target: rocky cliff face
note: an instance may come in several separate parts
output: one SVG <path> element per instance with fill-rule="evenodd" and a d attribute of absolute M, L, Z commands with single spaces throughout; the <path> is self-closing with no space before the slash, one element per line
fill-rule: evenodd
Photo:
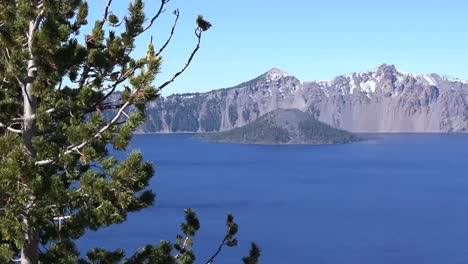
<path fill-rule="evenodd" d="M 202 93 L 175 95 L 153 102 L 148 107 L 148 122 L 141 128 L 141 132 L 188 132 L 223 131 L 242 126 L 275 109 L 297 109 L 311 113 L 319 120 L 335 127 L 355 132 L 455 132 L 468 130 L 468 82 L 456 79 L 448 79 L 435 74 L 412 74 L 399 71 L 392 65 L 385 64 L 372 71 L 339 76 L 328 81 L 303 82 L 278 69 L 273 69 L 255 79 L 231 88 Z"/>

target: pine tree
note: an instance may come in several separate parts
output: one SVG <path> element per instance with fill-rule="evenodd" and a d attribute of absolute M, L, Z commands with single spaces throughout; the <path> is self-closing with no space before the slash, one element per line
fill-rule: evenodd
<path fill-rule="evenodd" d="M 202 36 L 212 25 L 200 16 L 196 20 L 196 45 L 182 69 L 160 85 L 155 86 L 154 81 L 161 67 L 161 54 L 170 42 L 179 17 L 178 9 L 174 12 L 175 21 L 167 40 L 159 50 L 150 41 L 145 58 L 134 58 L 135 40 L 148 33 L 170 0 L 160 0 L 160 7 L 152 16 L 146 18 L 143 0 L 133 0 L 129 5 L 127 15 L 120 18 L 111 12 L 112 0 L 106 2 L 103 16 L 95 22 L 91 32 L 79 32 L 88 22 L 88 6 L 86 0 L 1 0 L 0 5 L 0 235 L 0 261 L 5 264 L 15 257 L 22 263 L 121 263 L 125 255 L 123 251 L 108 252 L 101 248 L 88 252 L 86 260 L 80 259 L 74 241 L 84 235 L 86 230 L 94 230 L 125 221 L 128 213 L 137 211 L 152 205 L 155 196 L 147 186 L 154 173 L 152 164 L 144 160 L 141 153 L 132 151 L 125 160 L 118 162 L 110 150 L 126 150 L 135 129 L 145 120 L 145 104 L 159 97 L 160 92 L 186 70 L 199 49 Z M 191 250 L 192 238 L 199 226 L 195 213 L 188 209 L 186 223 L 182 227 L 185 236 L 178 236 L 175 246 L 165 241 L 158 246 L 147 246 L 128 259 L 124 263 L 193 263 L 194 256 Z M 237 229 L 230 216 L 228 223 L 229 239 L 223 242 L 232 242 L 233 228 Z M 38 250 L 41 243 L 45 250 Z M 174 257 L 170 252 L 179 252 Z"/>

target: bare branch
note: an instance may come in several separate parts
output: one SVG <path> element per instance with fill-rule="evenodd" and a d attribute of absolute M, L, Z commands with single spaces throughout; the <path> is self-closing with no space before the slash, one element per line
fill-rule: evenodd
<path fill-rule="evenodd" d="M 6 84 L 11 83 L 6 79 L 8 78 L 4 77 L 0 85 L 0 90 L 4 88 L 3 87 L 4 83 L 8 83 Z"/>
<path fill-rule="evenodd" d="M 33 25 L 33 31 L 36 31 L 38 28 L 41 21 L 44 16 L 44 10 L 41 10 L 41 11 L 37 17 L 36 18 Z"/>
<path fill-rule="evenodd" d="M 112 2 L 112 0 L 108 0 L 107 4 L 106 4 L 104 13 L 102 23 L 106 22 L 108 18 L 109 13 L 109 9 Z"/>
<path fill-rule="evenodd" d="M 214 254 L 206 263 L 207 264 L 212 264 L 217 256 L 218 256 L 222 249 L 228 239 L 229 235 L 226 235 L 218 247 L 217 251 Z"/>
<path fill-rule="evenodd" d="M 25 89 L 25 85 L 21 79 L 17 76 L 15 74 L 15 77 L 21 89 L 24 90 Z"/>
<path fill-rule="evenodd" d="M 164 50 L 170 42 L 174 34 L 176 26 L 180 16 L 180 13 L 178 9 L 177 8 L 174 12 L 174 14 L 176 17 L 172 28 L 169 37 L 162 47 L 160 49 L 156 55 L 157 56 L 159 56 Z"/>
<path fill-rule="evenodd" d="M 4 125 L 6 124 L 0 123 L 0 128 L 5 128 L 9 131 L 15 133 L 17 133 L 22 134 L 23 132 L 23 131 L 19 129 L 15 129 L 11 127 L 15 124 L 8 126 Z"/>
<path fill-rule="evenodd" d="M 54 160 L 50 159 L 46 160 L 43 160 L 35 162 L 35 165 L 38 166 L 42 166 L 49 165 L 54 163 Z"/>
<path fill-rule="evenodd" d="M 52 108 L 47 110 L 44 112 L 50 114 L 56 111 L 58 109 L 54 108 Z M 35 113 L 34 115 L 31 116 L 30 119 L 35 119 L 36 117 Z M 24 120 L 24 118 L 19 118 L 22 120 Z"/>
<path fill-rule="evenodd" d="M 161 0 L 160 8 L 159 9 L 156 13 L 152 18 L 150 21 L 150 23 L 137 35 L 139 35 L 151 28 L 154 22 L 165 10 L 164 11 L 164 6 L 169 2 L 171 1 L 169 0 Z"/>
<path fill-rule="evenodd" d="M 122 113 L 128 120 L 130 118 L 128 114 L 124 111 Z"/>
<path fill-rule="evenodd" d="M 59 84 L 57 88 L 58 91 L 60 91 L 62 87 L 63 81 L 63 76 L 60 80 Z"/>
<path fill-rule="evenodd" d="M 181 252 L 182 251 L 186 251 L 188 246 L 188 243 L 191 237 L 190 236 L 186 236 L 183 243 L 182 248 Z M 174 256 L 176 259 L 180 256 L 180 252 Z"/>
<path fill-rule="evenodd" d="M 9 62 L 11 58 L 10 53 L 8 49 L 9 48 L 6 48 L 2 49 L 2 50 L 6 61 Z"/>
<path fill-rule="evenodd" d="M 78 83 L 78 89 L 82 89 L 86 81 L 86 80 L 89 76 L 90 66 L 89 68 L 88 62 L 86 62 L 83 68 L 80 79 Z"/>
<path fill-rule="evenodd" d="M 120 109 L 123 105 L 124 104 L 115 104 L 109 103 L 111 104 L 100 105 L 97 107 L 97 111 L 98 110 L 102 111 L 103 110 Z"/>
<path fill-rule="evenodd" d="M 160 90 L 161 90 L 171 83 L 174 82 L 176 78 L 186 70 L 192 61 L 195 55 L 198 51 L 200 47 L 201 42 L 202 32 L 203 32 L 201 28 L 197 28 L 195 31 L 195 34 L 197 38 L 197 45 L 195 49 L 192 52 L 189 58 L 182 69 L 173 75 L 173 77 L 158 87 L 159 89 Z"/>
<path fill-rule="evenodd" d="M 212 264 L 221 251 L 224 245 L 225 246 L 232 247 L 237 245 L 237 241 L 234 237 L 238 230 L 238 228 L 237 224 L 233 221 L 234 217 L 233 216 L 229 214 L 228 216 L 226 226 L 227 224 L 227 232 L 224 238 L 221 242 L 213 256 L 205 263 L 208 264 Z"/>
<path fill-rule="evenodd" d="M 32 57 L 32 50 L 34 38 L 33 37 L 34 32 L 39 28 L 40 23 L 44 16 L 44 9 L 41 10 L 41 11 L 35 19 L 33 24 L 32 28 L 30 28 L 28 35 L 28 48 L 31 55 Z"/>

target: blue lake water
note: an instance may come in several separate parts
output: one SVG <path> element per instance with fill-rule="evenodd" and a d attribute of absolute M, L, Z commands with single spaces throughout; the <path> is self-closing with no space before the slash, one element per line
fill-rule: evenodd
<path fill-rule="evenodd" d="M 183 217 L 183 208 L 195 208 L 201 221 L 201 228 L 195 239 L 198 263 L 203 263 L 216 249 L 225 232 L 224 222 L 227 213 L 233 213 L 240 227 L 238 236 L 239 248 L 224 248 L 216 263 L 230 264 L 242 263 L 241 257 L 247 254 L 252 240 L 262 248 L 261 263 L 273 264 L 280 263 L 380 264 L 401 263 L 468 263 L 468 134 L 391 134 L 379 135 L 379 139 L 345 145 L 301 146 L 265 146 L 211 143 L 192 140 L 190 135 L 136 135 L 131 148 L 140 149 L 146 158 L 156 164 L 156 175 L 151 182 L 151 188 L 158 194 L 154 207 L 129 215 L 128 222 L 88 234 L 78 243 L 82 250 L 99 245 L 109 249 L 122 248 L 130 251 L 149 243 L 157 243 L 161 240 L 174 241 Z"/>

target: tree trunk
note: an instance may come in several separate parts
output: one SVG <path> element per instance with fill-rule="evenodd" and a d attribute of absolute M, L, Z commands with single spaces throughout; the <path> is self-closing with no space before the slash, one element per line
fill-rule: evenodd
<path fill-rule="evenodd" d="M 34 117 L 36 113 L 37 103 L 37 98 L 32 95 L 32 81 L 34 80 L 36 73 L 35 63 L 33 59 L 28 61 L 28 80 L 23 89 L 24 112 L 23 115 L 23 138 L 25 146 L 25 151 L 33 158 L 37 155 L 32 144 L 32 137 L 36 134 L 37 130 Z M 32 226 L 28 219 L 31 210 L 30 205 L 34 203 L 35 196 L 31 196 L 29 199 L 29 204 L 26 209 L 25 218 L 23 221 L 27 231 L 25 235 L 25 241 L 21 253 L 21 264 L 34 264 L 38 263 L 38 247 L 39 239 L 38 231 Z"/>
<path fill-rule="evenodd" d="M 36 78 L 37 67 L 34 56 L 32 53 L 33 43 L 33 36 L 38 25 L 35 23 L 38 23 L 37 19 L 33 19 L 29 21 L 28 43 L 29 55 L 30 57 L 27 64 L 28 69 L 26 78 L 23 83 L 22 87 L 23 103 L 23 139 L 25 147 L 25 151 L 33 158 L 36 158 L 36 153 L 33 147 L 32 142 L 33 137 L 37 134 L 37 130 L 35 122 L 35 118 L 37 107 L 37 98 L 32 93 L 32 89 L 33 83 Z M 25 215 L 23 221 L 25 228 L 26 228 L 24 244 L 21 250 L 21 264 L 37 264 L 38 260 L 39 232 L 30 221 L 31 205 L 34 204 L 35 197 L 31 194 L 27 207 L 25 210 Z M 37 7 L 39 1 L 35 0 L 32 0 L 33 7 Z"/>
<path fill-rule="evenodd" d="M 32 93 L 32 83 L 36 76 L 36 67 L 34 59 L 30 59 L 28 62 L 28 74 L 26 83 L 23 89 L 23 105 L 24 103 L 23 112 L 23 138 L 26 150 L 30 156 L 35 157 L 35 151 L 32 145 L 32 139 L 36 132 L 35 117 L 37 106 L 37 99 Z"/>
<path fill-rule="evenodd" d="M 28 226 L 28 221 L 24 220 L 25 225 L 28 227 L 28 231 L 25 235 L 25 242 L 22 248 L 21 253 L 21 264 L 37 264 L 38 262 L 38 253 L 39 239 L 38 232 L 33 228 Z"/>
<path fill-rule="evenodd" d="M 25 146 L 25 150 L 31 157 L 35 157 L 36 153 L 32 144 L 32 139 L 36 132 L 36 127 L 34 117 L 37 106 L 37 98 L 31 95 L 32 83 L 26 84 L 23 92 L 24 108 L 23 138 Z M 25 218 L 23 222 L 26 228 L 25 241 L 21 253 L 21 264 L 34 264 L 38 263 L 38 249 L 39 237 L 38 232 L 35 227 L 32 226 L 28 219 L 31 210 L 30 205 L 34 204 L 35 197 L 31 196 L 29 199 L 29 204 L 26 209 Z M 35 66 L 34 61 L 30 60 L 27 66 L 31 66 L 28 75 L 28 79 L 35 76 L 35 70 L 31 72 L 31 71 Z"/>

